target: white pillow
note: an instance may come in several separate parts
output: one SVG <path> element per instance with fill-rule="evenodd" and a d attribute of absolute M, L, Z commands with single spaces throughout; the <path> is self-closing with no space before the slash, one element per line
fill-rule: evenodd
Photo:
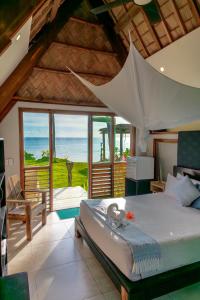
<path fill-rule="evenodd" d="M 176 188 L 176 186 L 179 180 L 175 177 L 168 173 L 166 184 L 165 189 L 165 193 L 169 194 L 170 195 L 174 196 L 174 192 Z"/>
<path fill-rule="evenodd" d="M 200 181 L 195 179 L 190 178 L 191 182 L 195 185 L 196 184 L 200 184 Z M 179 173 L 178 172 L 176 178 L 179 180 L 185 177 L 185 176 Z M 187 174 L 186 176 L 188 176 Z"/>
<path fill-rule="evenodd" d="M 200 197 L 200 193 L 194 185 L 191 180 L 188 176 L 183 176 L 182 178 L 178 179 L 168 174 L 165 192 L 171 196 L 175 197 L 181 206 L 190 206 L 193 201 L 199 197 Z"/>
<path fill-rule="evenodd" d="M 176 178 L 179 180 L 185 177 L 185 176 L 179 173 L 178 172 Z"/>

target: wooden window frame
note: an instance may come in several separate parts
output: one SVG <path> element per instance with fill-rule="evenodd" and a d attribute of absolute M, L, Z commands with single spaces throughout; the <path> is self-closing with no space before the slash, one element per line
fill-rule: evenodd
<path fill-rule="evenodd" d="M 88 116 L 88 171 L 89 169 L 88 176 L 89 187 L 88 190 L 88 197 L 90 198 L 92 194 L 91 187 L 92 177 L 91 179 L 93 161 L 92 156 L 93 145 L 92 134 L 93 129 L 92 122 L 92 116 L 101 116 L 103 115 L 112 117 L 112 128 L 111 147 L 110 160 L 112 168 L 112 195 L 114 192 L 114 163 L 115 165 L 114 156 L 114 132 L 115 118 L 116 114 L 109 112 L 88 111 L 70 110 L 45 109 L 30 108 L 18 107 L 19 119 L 19 135 L 20 157 L 20 172 L 21 184 L 23 188 L 24 186 L 24 136 L 23 119 L 23 115 L 25 112 L 32 113 L 44 113 L 48 114 L 49 118 L 49 144 L 50 158 L 49 162 L 50 170 L 50 211 L 53 211 L 53 195 L 52 191 L 53 187 L 52 164 L 53 160 L 52 139 L 52 118 L 53 114 L 72 115 L 84 115 Z M 131 156 L 135 155 L 136 141 L 136 130 L 133 126 L 130 135 L 130 150 Z"/>

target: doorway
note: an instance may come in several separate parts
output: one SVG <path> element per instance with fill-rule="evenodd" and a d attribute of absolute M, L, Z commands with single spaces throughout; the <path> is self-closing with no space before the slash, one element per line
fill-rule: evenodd
<path fill-rule="evenodd" d="M 53 131 L 52 140 L 52 159 L 53 193 L 53 206 L 54 210 L 69 208 L 79 207 L 81 200 L 88 199 L 88 116 L 82 115 L 52 114 L 52 121 Z"/>
<path fill-rule="evenodd" d="M 22 185 L 25 189 L 38 188 L 48 190 L 49 194 L 48 208 L 52 211 L 68 208 L 79 207 L 81 200 L 89 198 L 116 197 L 124 196 L 125 192 L 126 156 L 134 154 L 135 138 L 135 131 L 133 127 L 122 119 L 111 114 L 54 111 L 52 110 L 41 110 L 19 109 L 20 113 L 20 137 L 21 181 Z"/>

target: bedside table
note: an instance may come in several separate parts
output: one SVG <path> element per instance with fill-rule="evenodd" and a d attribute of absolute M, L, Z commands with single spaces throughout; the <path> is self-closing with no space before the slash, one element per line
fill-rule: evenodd
<path fill-rule="evenodd" d="M 150 189 L 152 193 L 163 192 L 164 192 L 165 188 L 165 186 L 166 182 L 162 181 L 151 181 L 150 185 Z"/>

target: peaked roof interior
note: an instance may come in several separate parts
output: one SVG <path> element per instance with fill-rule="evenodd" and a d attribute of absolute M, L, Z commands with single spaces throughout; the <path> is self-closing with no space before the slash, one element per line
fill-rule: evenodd
<path fill-rule="evenodd" d="M 97 106 L 105 106 L 67 70 L 66 65 L 95 84 L 99 85 L 110 81 L 119 71 L 126 57 L 129 45 L 128 38 L 128 31 L 130 30 L 134 44 L 141 54 L 146 58 L 198 27 L 200 23 L 200 0 L 157 0 L 156 4 L 159 8 L 160 20 L 155 23 L 151 21 L 143 8 L 132 3 L 122 4 L 104 13 L 96 16 L 90 13 L 91 8 L 113 1 L 109 0 L 103 1 L 75 0 L 71 1 L 57 0 L 42 0 L 32 1 L 33 5 L 27 7 L 22 11 L 24 0 L 20 0 L 16 9 L 21 12 L 21 22 L 19 17 L 9 27 L 7 18 L 1 22 L 0 27 L 2 37 L 0 41 L 1 50 L 6 48 L 5 43 L 29 17 L 32 16 L 32 21 L 30 37 L 30 51 L 13 73 L 0 88 L 0 99 L 1 103 L 0 114 L 1 120 L 17 101 L 26 101 L 46 103 Z"/>

